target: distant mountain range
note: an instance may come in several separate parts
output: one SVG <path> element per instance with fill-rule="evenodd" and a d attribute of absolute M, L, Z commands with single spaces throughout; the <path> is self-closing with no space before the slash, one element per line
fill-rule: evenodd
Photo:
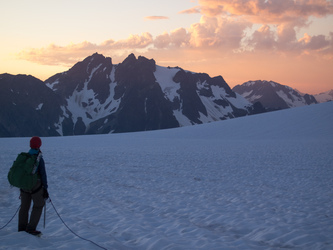
<path fill-rule="evenodd" d="M 45 136 L 68 135 L 99 134 L 140 131 L 172 128 L 221 120 L 264 112 L 264 108 L 258 104 L 253 105 L 241 96 L 233 92 L 221 76 L 211 78 L 206 74 L 189 72 L 179 68 L 162 67 L 157 65 L 154 60 L 142 57 L 136 58 L 132 53 L 122 63 L 114 65 L 111 58 L 96 53 L 77 63 L 68 71 L 54 75 L 44 82 L 31 76 L 0 74 L 1 105 L 0 118 L 0 136 L 27 136 L 36 135 Z"/>
<path fill-rule="evenodd" d="M 116 133 L 164 129 L 210 122 L 266 112 L 272 110 L 311 104 L 317 102 L 313 96 L 294 93 L 291 88 L 272 82 L 257 81 L 249 82 L 231 89 L 221 76 L 211 78 L 208 74 L 190 72 L 178 67 L 163 67 L 156 65 L 154 60 L 139 56 L 137 59 L 132 53 L 121 63 L 113 65 L 111 58 L 96 53 L 77 63 L 68 71 L 54 75 L 44 82 L 32 76 L 4 74 L 0 75 L 0 137 L 13 137 L 37 135 L 42 136 L 56 136 Z M 276 104 L 266 101 L 274 96 Z M 278 101 L 277 96 L 284 101 Z"/>
<path fill-rule="evenodd" d="M 245 98 L 252 103 L 259 102 L 268 110 L 266 111 L 271 111 L 289 108 L 297 107 L 319 103 L 313 95 L 303 94 L 292 88 L 288 86 L 284 85 L 271 81 L 264 81 L 258 80 L 256 81 L 249 81 L 244 83 L 240 85 L 235 86 L 232 90 L 241 95 Z"/>

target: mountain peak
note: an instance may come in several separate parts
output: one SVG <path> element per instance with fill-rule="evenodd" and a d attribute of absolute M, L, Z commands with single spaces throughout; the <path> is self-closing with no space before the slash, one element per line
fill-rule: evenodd
<path fill-rule="evenodd" d="M 129 64 L 133 63 L 137 60 L 135 55 L 132 53 L 130 54 L 129 54 L 127 58 L 122 62 L 122 64 L 126 64 L 129 63 Z"/>
<path fill-rule="evenodd" d="M 132 53 L 120 64 L 125 65 L 132 65 L 136 64 L 141 65 L 145 65 L 154 69 L 155 69 L 156 63 L 154 59 L 147 59 L 147 58 L 143 56 L 139 56 L 137 60 L 136 56 Z"/>
<path fill-rule="evenodd" d="M 253 104 L 257 102 L 261 102 L 261 104 L 269 110 L 276 110 L 313 104 L 317 103 L 316 99 L 310 95 L 302 95 L 297 91 L 288 86 L 280 84 L 276 82 L 272 81 L 260 80 L 250 81 L 246 82 L 241 85 L 237 85 L 232 90 L 241 95 Z"/>

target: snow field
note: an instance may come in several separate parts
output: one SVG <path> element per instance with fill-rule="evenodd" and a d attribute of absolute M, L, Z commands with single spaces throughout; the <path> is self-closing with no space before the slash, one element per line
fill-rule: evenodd
<path fill-rule="evenodd" d="M 74 232 L 108 249 L 278 249 L 283 248 L 306 249 L 333 249 L 333 155 L 332 104 L 320 104 L 312 106 L 184 128 L 150 132 L 88 136 L 44 138 L 42 147 L 49 181 L 49 192 L 53 203 L 63 219 Z M 42 217 L 38 228 L 44 233 L 41 239 L 17 231 L 17 217 L 5 228 L 0 231 L 0 249 L 98 249 L 98 247 L 73 235 L 60 221 L 51 204 L 47 204 L 47 222 L 44 230 Z M 19 205 L 18 190 L 10 187 L 6 178 L 9 167 L 19 151 L 27 151 L 29 138 L 0 138 L 1 151 L 0 182 L 0 228 L 12 217 Z"/>

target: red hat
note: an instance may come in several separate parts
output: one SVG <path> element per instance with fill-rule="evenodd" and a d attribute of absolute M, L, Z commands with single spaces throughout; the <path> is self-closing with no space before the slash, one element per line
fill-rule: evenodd
<path fill-rule="evenodd" d="M 31 138 L 30 141 L 30 147 L 34 149 L 39 149 L 41 147 L 42 143 L 41 139 L 39 138 L 41 137 L 35 136 Z"/>

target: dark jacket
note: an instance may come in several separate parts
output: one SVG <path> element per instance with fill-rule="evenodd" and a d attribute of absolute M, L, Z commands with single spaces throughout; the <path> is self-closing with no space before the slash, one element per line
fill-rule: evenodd
<path fill-rule="evenodd" d="M 38 168 L 37 170 L 41 178 L 41 181 L 43 188 L 48 189 L 47 178 L 45 167 L 45 163 L 43 157 L 41 157 L 39 163 Z M 29 152 L 29 154 L 33 155 L 36 154 L 36 156 L 39 152 L 39 150 L 35 149 L 30 149 Z"/>

